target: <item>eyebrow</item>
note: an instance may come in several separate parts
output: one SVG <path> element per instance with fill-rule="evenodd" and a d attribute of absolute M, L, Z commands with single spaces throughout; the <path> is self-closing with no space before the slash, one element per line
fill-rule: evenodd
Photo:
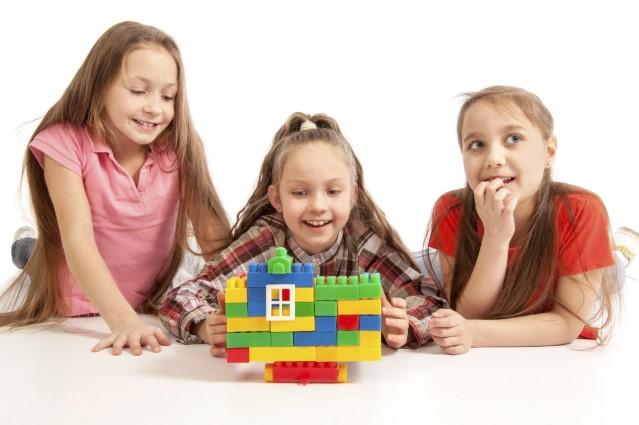
<path fill-rule="evenodd" d="M 285 180 L 284 183 L 291 184 L 291 183 L 295 184 L 296 183 L 307 184 L 308 182 L 309 181 L 298 179 L 288 179 L 290 180 Z M 334 178 L 327 181 L 329 184 L 341 182 L 346 181 L 346 179 L 342 178 Z"/>
<path fill-rule="evenodd" d="M 134 76 L 132 77 L 126 77 L 128 81 L 129 80 L 140 80 L 145 83 L 148 84 L 152 83 L 151 82 L 149 79 L 139 76 Z M 163 88 L 170 88 L 177 87 L 178 84 L 176 83 L 167 83 L 169 84 L 165 84 Z"/>

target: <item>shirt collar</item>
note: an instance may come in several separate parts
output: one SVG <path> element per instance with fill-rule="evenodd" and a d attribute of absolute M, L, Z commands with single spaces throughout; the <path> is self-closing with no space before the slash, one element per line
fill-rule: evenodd
<path fill-rule="evenodd" d="M 294 257 L 302 263 L 312 263 L 316 266 L 326 263 L 327 261 L 335 256 L 341 244 L 343 236 L 343 231 L 340 231 L 337 236 L 336 240 L 326 251 L 312 255 L 309 255 L 294 239 L 289 232 L 287 236 L 287 244 L 292 252 Z"/>

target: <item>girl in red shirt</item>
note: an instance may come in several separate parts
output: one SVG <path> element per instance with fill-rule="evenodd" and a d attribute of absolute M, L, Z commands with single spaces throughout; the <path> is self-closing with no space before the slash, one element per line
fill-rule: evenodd
<path fill-rule="evenodd" d="M 569 343 L 579 335 L 587 324 L 597 322 L 601 328 L 608 328 L 611 321 L 611 288 L 616 279 L 607 211 L 599 197 L 581 188 L 551 181 L 551 169 L 557 146 L 551 114 L 536 95 L 519 88 L 496 86 L 468 94 L 459 114 L 457 129 L 467 183 L 465 188 L 444 194 L 435 205 L 427 244 L 438 251 L 442 284 L 453 309 L 440 309 L 431 316 L 429 331 L 434 340 L 446 353 L 459 354 L 480 346 L 543 346 Z M 431 262 L 426 258 L 431 274 L 436 277 Z M 592 314 L 594 304 L 601 304 L 596 314 Z"/>

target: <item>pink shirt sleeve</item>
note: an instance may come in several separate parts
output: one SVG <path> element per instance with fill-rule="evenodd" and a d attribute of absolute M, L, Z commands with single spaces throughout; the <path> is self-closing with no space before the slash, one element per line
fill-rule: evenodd
<path fill-rule="evenodd" d="M 30 144 L 30 150 L 42 168 L 44 165 L 44 155 L 49 157 L 76 174 L 82 176 L 82 165 L 84 156 L 83 151 L 83 145 L 85 141 L 82 140 L 85 135 L 84 130 L 65 124 L 55 124 L 43 130 L 37 134 Z"/>

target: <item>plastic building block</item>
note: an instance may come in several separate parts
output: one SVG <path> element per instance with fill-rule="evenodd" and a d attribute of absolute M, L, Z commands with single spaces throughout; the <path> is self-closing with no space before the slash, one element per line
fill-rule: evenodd
<path fill-rule="evenodd" d="M 333 346 L 331 347 L 337 346 L 337 331 L 328 332 L 320 331 L 315 331 L 316 339 L 318 348 L 322 346 Z"/>
<path fill-rule="evenodd" d="M 271 334 L 268 332 L 245 332 L 241 333 L 227 333 L 227 347 L 231 348 L 244 347 L 254 347 L 271 346 Z"/>
<path fill-rule="evenodd" d="M 267 365 L 268 372 L 265 371 L 265 382 L 295 382 L 305 384 L 313 382 L 324 383 L 341 383 L 346 382 L 347 374 L 346 369 L 346 365 L 339 365 L 334 362 L 277 362 Z"/>
<path fill-rule="evenodd" d="M 353 331 L 355 330 L 359 330 L 359 317 L 361 316 L 355 315 L 337 315 L 337 330 L 349 330 Z"/>
<path fill-rule="evenodd" d="M 265 317 L 236 317 L 238 318 L 227 317 L 227 332 L 246 332 L 265 331 L 269 331 L 270 327 L 270 323 L 266 319 Z"/>
<path fill-rule="evenodd" d="M 293 261 L 292 257 L 288 255 L 286 249 L 282 247 L 276 247 L 275 252 L 275 256 L 268 260 L 267 265 L 267 269 L 268 273 L 275 274 L 284 274 L 291 273 Z"/>
<path fill-rule="evenodd" d="M 266 316 L 266 301 L 248 301 L 247 316 L 252 317 L 262 317 Z"/>
<path fill-rule="evenodd" d="M 294 332 L 294 346 L 337 346 L 337 335 L 336 331 L 328 332 L 314 331 L 316 332 Z"/>
<path fill-rule="evenodd" d="M 225 298 L 227 303 L 243 303 L 247 302 L 247 295 L 246 278 L 232 277 L 226 281 Z"/>
<path fill-rule="evenodd" d="M 380 299 L 382 294 L 381 277 L 379 273 L 373 273 L 369 276 L 368 274 L 360 275 L 359 296 L 360 299 Z"/>
<path fill-rule="evenodd" d="M 381 346 L 381 331 L 360 331 L 360 341 L 359 345 L 362 346 L 373 346 L 371 347 Z"/>
<path fill-rule="evenodd" d="M 247 300 L 250 301 L 258 301 L 265 302 L 266 300 L 266 288 L 264 287 L 250 287 L 248 288 L 247 289 Z"/>
<path fill-rule="evenodd" d="M 245 363 L 249 362 L 249 348 L 227 348 L 227 363 Z"/>
<path fill-rule="evenodd" d="M 256 361 L 266 362 L 273 361 L 316 361 L 316 347 L 298 347 L 294 346 L 292 347 L 253 347 L 249 348 L 249 359 L 251 362 Z"/>
<path fill-rule="evenodd" d="M 249 316 L 247 308 L 247 303 L 226 303 L 226 317 L 245 317 Z"/>
<path fill-rule="evenodd" d="M 270 322 L 270 328 L 271 332 L 284 332 L 307 331 L 315 331 L 315 317 L 299 317 L 294 320 L 284 321 L 274 321 Z"/>
<path fill-rule="evenodd" d="M 299 263 L 293 263 L 292 273 L 278 274 L 268 273 L 266 264 L 261 263 L 257 264 L 249 264 L 247 276 L 247 285 L 249 288 L 254 287 L 264 287 L 271 284 L 293 284 L 297 287 L 313 287 L 314 277 L 313 278 L 314 268 L 312 263 L 301 264 Z"/>
<path fill-rule="evenodd" d="M 337 296 L 336 278 L 332 276 L 327 277 L 319 276 L 315 279 L 315 301 L 334 301 L 338 299 Z"/>
<path fill-rule="evenodd" d="M 335 361 L 351 362 L 356 361 L 372 361 L 381 359 L 381 345 L 375 347 L 353 346 L 343 346 L 337 347 L 337 358 Z"/>
<path fill-rule="evenodd" d="M 381 299 L 365 299 L 363 300 L 346 300 L 338 301 L 338 315 L 381 315 Z"/>
<path fill-rule="evenodd" d="M 381 330 L 381 316 L 377 315 L 360 315 L 359 320 L 360 330 L 377 331 Z"/>
<path fill-rule="evenodd" d="M 312 302 L 296 302 L 295 305 L 295 313 L 296 317 L 305 317 L 314 316 L 314 303 Z"/>
<path fill-rule="evenodd" d="M 294 344 L 293 332 L 270 332 L 271 340 L 271 346 L 276 347 L 285 347 L 287 346 L 292 347 Z"/>
<path fill-rule="evenodd" d="M 360 342 L 360 336 L 359 331 L 337 331 L 337 346 L 358 346 Z"/>
<path fill-rule="evenodd" d="M 316 349 L 316 361 L 327 362 L 334 362 L 338 361 L 338 346 L 327 346 L 323 347 L 319 345 Z"/>
<path fill-rule="evenodd" d="M 311 331 L 307 332 L 296 332 L 292 335 L 294 335 L 294 346 L 317 346 L 316 333 L 317 332 Z"/>
<path fill-rule="evenodd" d="M 337 316 L 337 301 L 315 301 L 315 316 Z"/>
<path fill-rule="evenodd" d="M 333 331 L 333 332 L 337 330 L 337 325 L 336 316 L 328 316 L 324 317 L 316 316 L 315 319 L 315 330 L 325 332 L 329 331 Z"/>
<path fill-rule="evenodd" d="M 295 300 L 298 302 L 313 302 L 315 301 L 314 294 L 314 288 L 301 288 L 297 287 L 295 290 Z"/>

